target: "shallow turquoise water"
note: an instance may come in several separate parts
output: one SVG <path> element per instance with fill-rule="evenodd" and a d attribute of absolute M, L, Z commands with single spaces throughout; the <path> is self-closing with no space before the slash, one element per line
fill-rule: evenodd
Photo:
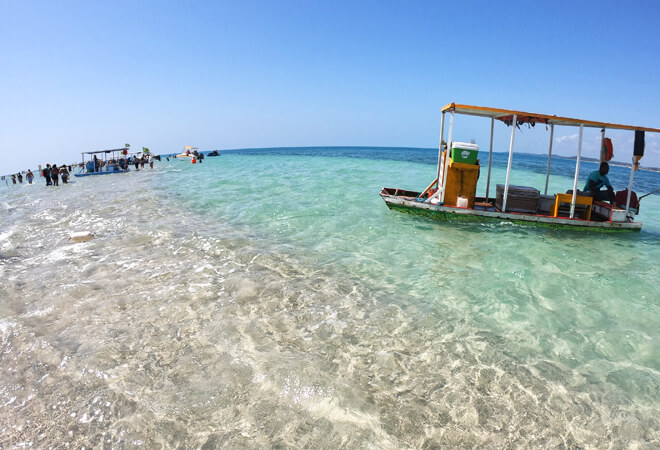
<path fill-rule="evenodd" d="M 642 200 L 642 233 L 606 234 L 556 231 L 509 225 L 445 224 L 389 211 L 377 194 L 383 185 L 421 190 L 436 176 L 432 151 L 393 149 L 293 149 L 288 150 L 229 152 L 196 165 L 164 160 L 154 168 L 126 174 L 76 179 L 74 184 L 47 189 L 41 185 L 2 189 L 0 248 L 0 330 L 2 354 L 0 409 L 2 446 L 70 444 L 76 446 L 254 447 L 286 446 L 392 448 L 434 446 L 657 446 L 660 441 L 660 379 L 659 324 L 660 196 Z M 524 156 L 511 182 L 542 188 L 545 182 L 544 157 Z M 571 172 L 551 177 L 550 193 L 572 188 Z M 93 230 L 97 238 L 85 244 L 68 243 L 68 231 Z M 611 178 L 618 188 L 627 182 L 628 172 L 616 167 Z M 639 194 L 652 189 L 655 174 L 641 176 Z M 491 189 L 504 178 L 504 165 L 495 164 Z M 485 192 L 483 173 L 478 191 Z"/>

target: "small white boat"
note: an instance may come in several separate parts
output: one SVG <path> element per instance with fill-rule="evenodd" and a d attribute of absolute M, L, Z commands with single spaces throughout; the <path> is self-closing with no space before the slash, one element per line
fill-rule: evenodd
<path fill-rule="evenodd" d="M 183 152 L 179 154 L 175 155 L 175 158 L 182 161 L 189 161 L 196 164 L 198 157 L 198 148 L 190 146 L 185 146 Z"/>

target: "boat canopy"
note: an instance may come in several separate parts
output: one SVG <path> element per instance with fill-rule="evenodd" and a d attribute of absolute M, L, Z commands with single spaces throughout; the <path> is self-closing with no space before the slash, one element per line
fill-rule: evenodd
<path fill-rule="evenodd" d="M 606 129 L 635 130 L 660 133 L 660 129 L 645 127 L 600 122 L 542 114 L 486 107 L 456 104 L 457 103 L 450 103 L 442 108 L 442 112 L 454 112 L 460 114 L 491 118 L 499 120 L 508 125 L 512 125 L 513 117 L 515 114 L 517 125 L 528 124 L 533 126 L 537 123 L 553 125 L 572 126 L 578 126 Z"/>
<path fill-rule="evenodd" d="M 610 129 L 634 131 L 635 137 L 626 205 L 626 215 L 628 215 L 631 196 L 634 173 L 639 168 L 639 160 L 644 156 L 644 132 L 660 133 L 660 129 L 654 128 L 600 122 L 512 110 L 451 103 L 443 106 L 441 119 L 437 177 L 427 190 L 435 184 L 440 203 L 444 205 L 447 173 L 444 166 L 443 152 L 444 148 L 444 131 L 445 113 L 450 112 L 449 134 L 447 141 L 451 147 L 453 143 L 453 126 L 455 113 L 459 114 L 490 118 L 491 124 L 488 170 L 488 175 L 486 183 L 486 198 L 490 197 L 489 192 L 493 146 L 494 123 L 496 119 L 511 127 L 512 125 L 506 176 L 503 195 L 502 211 L 506 211 L 508 193 L 513 156 L 515 130 L 525 124 L 532 127 L 538 123 L 550 125 L 550 138 L 544 195 L 547 195 L 550 172 L 550 168 L 554 130 L 555 125 L 580 127 L 579 134 L 570 218 L 574 218 L 574 214 L 577 198 L 580 163 L 584 127 L 597 128 L 601 129 L 601 150 L 605 142 L 605 130 Z M 599 160 L 603 162 L 603 151 Z"/>
<path fill-rule="evenodd" d="M 128 151 L 128 148 L 126 147 L 122 148 L 105 150 L 94 151 L 86 152 L 82 152 L 83 155 L 87 154 L 89 155 L 105 153 L 118 152 L 123 152 L 124 150 Z"/>

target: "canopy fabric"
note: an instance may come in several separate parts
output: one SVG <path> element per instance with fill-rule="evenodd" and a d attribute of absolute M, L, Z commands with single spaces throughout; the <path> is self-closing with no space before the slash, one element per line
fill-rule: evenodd
<path fill-rule="evenodd" d="M 442 112 L 453 112 L 460 114 L 494 118 L 510 125 L 515 114 L 518 123 L 528 123 L 532 125 L 536 123 L 550 124 L 568 126 L 578 126 L 582 125 L 586 127 L 611 129 L 632 130 L 636 130 L 660 133 L 660 129 L 646 127 L 626 125 L 600 122 L 542 114 L 502 109 L 467 105 L 462 105 L 454 103 L 450 103 L 442 108 Z"/>

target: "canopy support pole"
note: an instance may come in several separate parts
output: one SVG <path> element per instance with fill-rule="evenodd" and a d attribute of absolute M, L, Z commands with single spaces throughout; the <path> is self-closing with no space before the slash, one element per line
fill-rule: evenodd
<path fill-rule="evenodd" d="M 511 132 L 510 145 L 506 175 L 505 186 L 503 195 L 502 212 L 506 212 L 506 206 L 507 202 L 509 185 L 512 162 L 514 143 L 515 133 L 515 129 L 517 125 L 517 114 L 514 114 L 512 120 L 512 128 Z"/>
<path fill-rule="evenodd" d="M 570 218 L 573 219 L 574 217 L 576 203 L 577 193 L 577 186 L 579 175 L 580 160 L 581 156 L 581 151 L 583 135 L 583 131 L 584 125 L 580 123 L 579 138 L 576 164 L 576 167 L 573 188 L 573 192 L 570 211 Z"/>
<path fill-rule="evenodd" d="M 636 159 L 634 155 L 632 158 L 632 163 L 629 183 L 628 188 L 626 204 L 626 218 L 628 218 L 629 213 L 629 209 L 632 191 L 632 187 L 633 183 L 635 168 Z"/>
<path fill-rule="evenodd" d="M 443 168 L 443 163 L 442 152 L 443 148 L 442 143 L 444 135 L 444 130 L 445 112 L 442 112 L 441 119 L 440 138 L 439 147 L 438 162 L 437 175 L 436 179 L 437 183 L 436 188 L 439 188 L 439 185 Z"/>
<path fill-rule="evenodd" d="M 601 131 L 601 140 L 599 156 L 599 164 L 602 164 L 604 156 L 603 153 L 603 148 L 605 136 L 605 128 L 602 128 Z"/>
<path fill-rule="evenodd" d="M 554 128 L 554 124 L 551 124 L 551 130 L 549 148 L 548 161 L 547 166 L 546 181 L 545 186 L 544 195 L 547 195 L 548 189 L 549 180 L 551 164 L 551 160 L 553 143 Z"/>
<path fill-rule="evenodd" d="M 446 189 L 446 185 L 448 170 L 447 168 L 449 163 L 448 159 L 449 155 L 447 154 L 445 157 L 443 173 L 442 194 L 441 200 L 440 204 L 444 204 Z M 453 109 L 451 112 L 448 139 L 448 149 L 452 149 L 451 148 L 453 136 L 454 114 Z"/>
<path fill-rule="evenodd" d="M 489 195 L 489 191 L 491 171 L 492 162 L 493 148 L 494 123 L 494 118 L 491 118 L 491 128 L 490 139 L 489 156 L 488 171 L 487 178 L 486 191 L 485 198 L 486 196 L 486 201 L 488 201 Z"/>

